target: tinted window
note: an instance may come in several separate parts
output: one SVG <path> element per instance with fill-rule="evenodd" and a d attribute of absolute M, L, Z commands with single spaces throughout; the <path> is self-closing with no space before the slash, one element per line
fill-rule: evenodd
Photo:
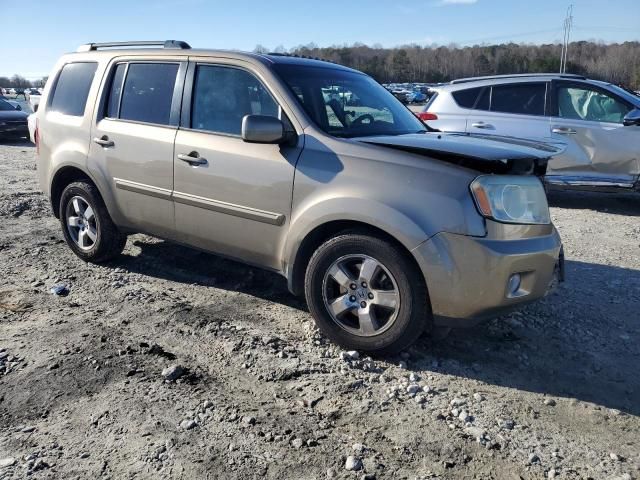
<path fill-rule="evenodd" d="M 114 73 L 112 79 L 106 114 L 107 117 L 116 118 L 118 117 L 118 110 L 119 110 L 124 74 L 126 70 L 126 64 L 118 64 Z"/>
<path fill-rule="evenodd" d="M 625 115 L 630 111 L 630 107 L 611 96 L 606 94 L 602 91 L 572 86 L 573 87 L 562 87 L 558 88 L 558 108 L 559 116 L 564 118 L 613 123 L 622 123 Z"/>
<path fill-rule="evenodd" d="M 157 64 L 153 63 L 143 64 L 130 63 L 123 87 L 119 118 L 129 120 L 165 125 L 169 125 L 172 100 L 178 68 L 178 64 Z"/>
<path fill-rule="evenodd" d="M 263 85 L 251 74 L 241 69 L 215 66 L 197 66 L 191 114 L 191 128 L 236 135 L 240 135 L 243 116 L 251 114 L 273 116 L 278 117 L 278 106 Z"/>
<path fill-rule="evenodd" d="M 485 111 L 490 109 L 491 93 L 491 87 L 485 87 L 477 100 L 475 107 L 476 110 L 485 110 Z"/>
<path fill-rule="evenodd" d="M 92 63 L 71 63 L 64 65 L 59 75 L 55 85 L 52 98 L 49 107 L 50 111 L 56 111 L 66 115 L 83 116 L 89 92 L 98 63 L 90 62 Z"/>
<path fill-rule="evenodd" d="M 470 109 L 474 108 L 477 99 L 480 92 L 482 91 L 483 87 L 474 88 L 456 91 L 452 93 L 452 97 L 453 96 L 457 104 L 461 107 Z"/>
<path fill-rule="evenodd" d="M 546 83 L 536 83 L 534 84 L 515 84 L 496 86 L 492 87 L 491 100 L 491 111 L 530 115 L 544 115 Z"/>

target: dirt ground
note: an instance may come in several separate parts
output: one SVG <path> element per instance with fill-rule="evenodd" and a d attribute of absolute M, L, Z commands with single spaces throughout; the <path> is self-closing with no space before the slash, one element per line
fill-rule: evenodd
<path fill-rule="evenodd" d="M 567 258 L 567 281 L 552 295 L 509 316 L 472 329 L 456 331 L 440 342 L 425 337 L 398 358 L 372 359 L 339 351 L 318 334 L 303 302 L 290 295 L 280 276 L 141 235 L 131 236 L 124 254 L 115 262 L 100 266 L 83 263 L 65 246 L 60 229 L 36 183 L 35 152 L 30 144 L 0 144 L 0 478 L 111 479 L 133 478 L 316 479 L 640 479 L 640 197 L 565 193 L 551 195 L 552 218 L 562 234 Z M 62 282 L 70 289 L 65 297 L 50 293 L 51 287 Z"/>

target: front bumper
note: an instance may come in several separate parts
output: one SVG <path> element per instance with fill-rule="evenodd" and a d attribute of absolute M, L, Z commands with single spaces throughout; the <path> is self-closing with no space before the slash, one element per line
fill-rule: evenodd
<path fill-rule="evenodd" d="M 510 239 L 499 236 L 481 238 L 447 233 L 439 233 L 414 249 L 413 253 L 423 271 L 429 292 L 435 325 L 456 326 L 471 326 L 479 322 L 505 313 L 517 307 L 543 297 L 557 281 L 562 281 L 564 268 L 561 239 L 553 226 L 546 226 L 544 234 L 524 238 Z M 515 292 L 510 288 L 509 279 L 514 274 L 520 274 L 520 287 Z"/>

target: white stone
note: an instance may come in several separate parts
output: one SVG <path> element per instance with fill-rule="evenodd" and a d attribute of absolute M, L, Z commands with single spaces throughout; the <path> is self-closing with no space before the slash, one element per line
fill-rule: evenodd
<path fill-rule="evenodd" d="M 12 457 L 6 457 L 8 458 L 4 458 L 0 459 L 0 468 L 2 468 L 14 465 L 16 463 L 16 459 Z"/>
<path fill-rule="evenodd" d="M 411 394 L 415 394 L 419 392 L 421 389 L 422 388 L 418 385 L 416 384 L 412 384 L 408 386 L 407 387 L 407 393 Z"/>
<path fill-rule="evenodd" d="M 349 471 L 357 471 L 361 469 L 362 467 L 362 463 L 360 459 L 354 456 L 348 456 L 345 463 L 345 469 Z"/>

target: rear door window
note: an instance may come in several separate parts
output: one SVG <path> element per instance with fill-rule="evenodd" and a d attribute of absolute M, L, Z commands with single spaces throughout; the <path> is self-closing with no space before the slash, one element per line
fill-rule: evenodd
<path fill-rule="evenodd" d="M 169 125 L 170 121 L 172 103 L 179 65 L 164 63 L 130 63 L 126 75 L 122 89 L 118 119 L 163 125 Z M 111 105 L 111 99 L 119 94 L 114 81 L 108 105 Z M 110 107 L 112 116 L 115 107 Z M 118 74 L 117 68 L 115 74 Z"/>
<path fill-rule="evenodd" d="M 491 111 L 527 115 L 544 115 L 545 111 L 546 83 L 541 82 L 537 83 L 528 83 L 524 84 L 520 83 L 501 85 L 492 87 L 491 98 Z"/>
<path fill-rule="evenodd" d="M 65 64 L 60 72 L 55 84 L 49 106 L 49 110 L 72 116 L 83 116 L 86 106 L 88 96 L 97 66 L 97 62 L 78 62 Z"/>

